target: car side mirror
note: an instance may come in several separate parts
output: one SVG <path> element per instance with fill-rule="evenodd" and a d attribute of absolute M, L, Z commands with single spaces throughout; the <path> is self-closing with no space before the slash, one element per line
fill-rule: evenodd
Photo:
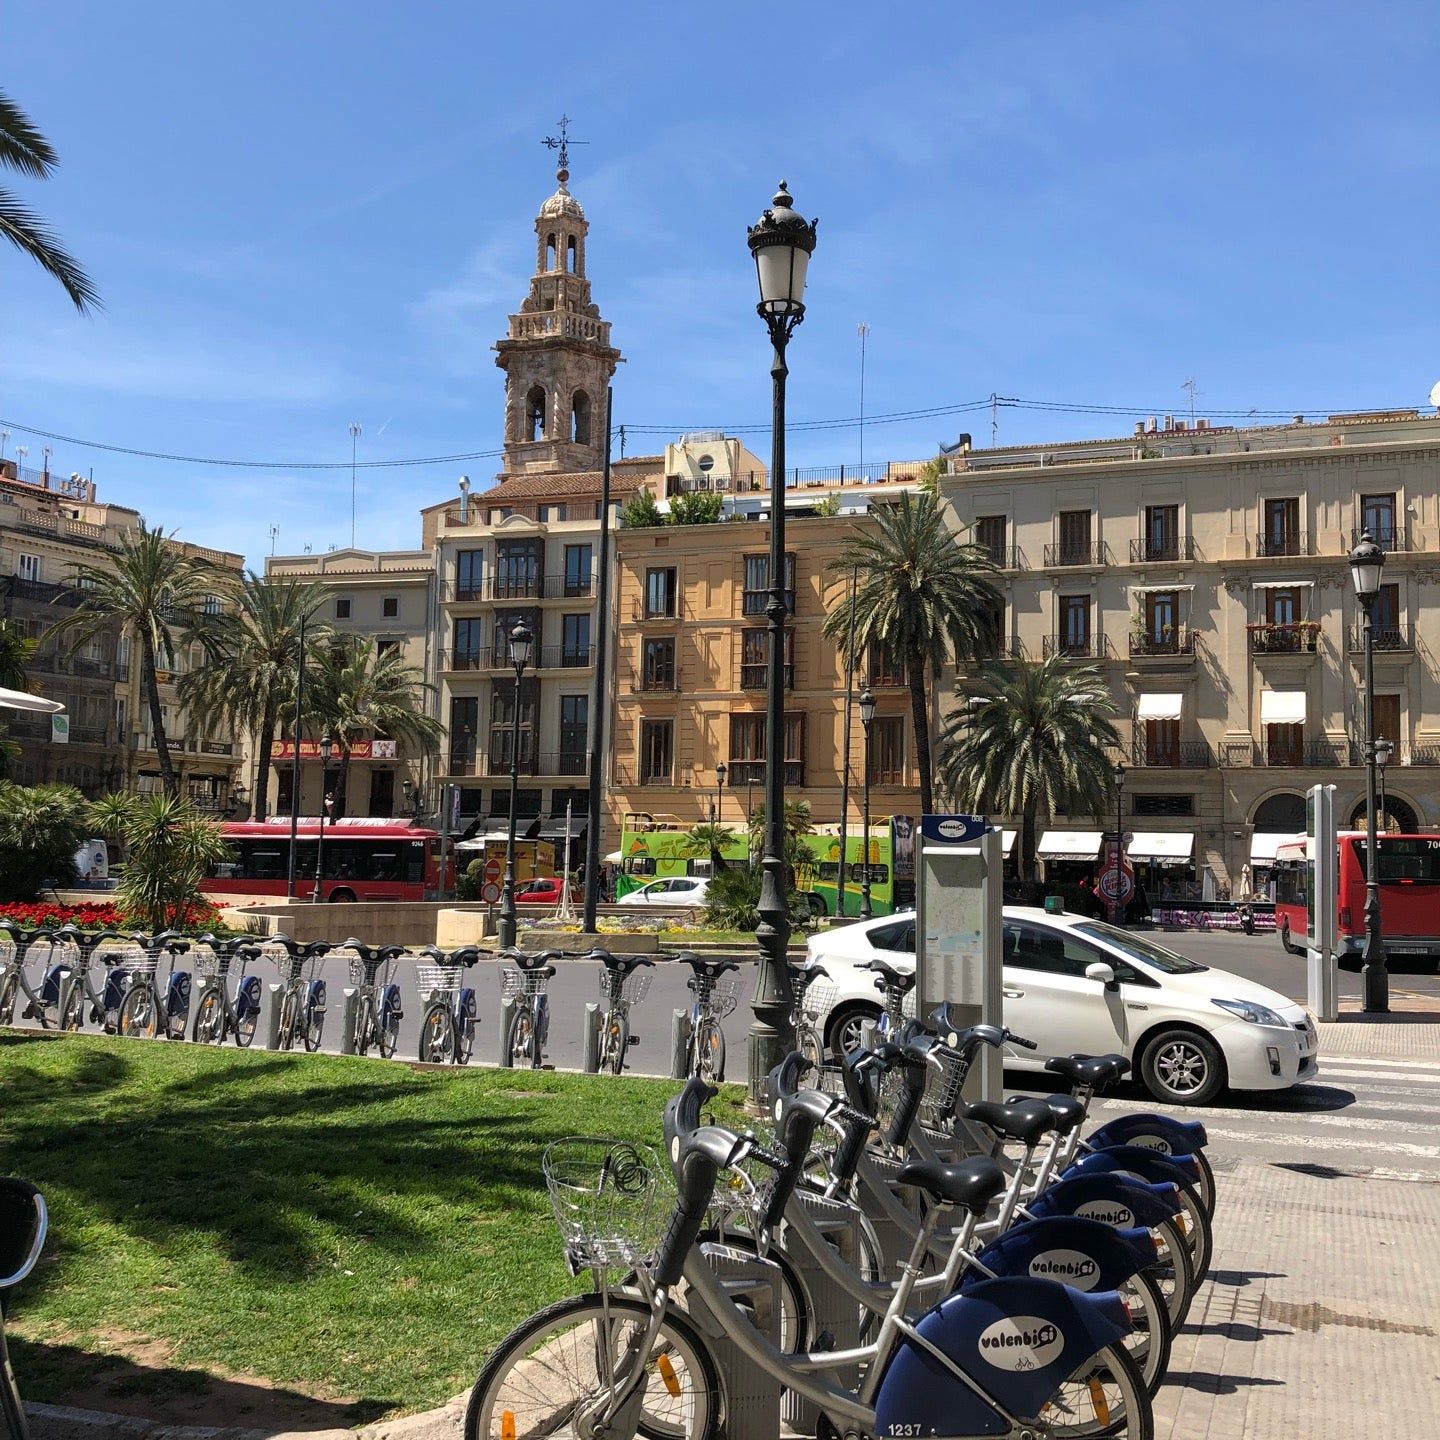
<path fill-rule="evenodd" d="M 1105 962 L 1094 962 L 1087 966 L 1085 972 L 1086 978 L 1104 985 L 1107 990 L 1114 990 L 1119 988 L 1113 967 Z"/>

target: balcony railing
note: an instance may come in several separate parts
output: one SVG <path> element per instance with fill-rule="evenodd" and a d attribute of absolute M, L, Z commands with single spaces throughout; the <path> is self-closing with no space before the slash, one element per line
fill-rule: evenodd
<path fill-rule="evenodd" d="M 513 668 L 507 648 L 502 651 L 483 647 L 475 650 L 441 650 L 440 655 L 440 669 L 447 671 L 508 671 Z M 594 647 L 573 647 L 560 645 L 542 647 L 532 653 L 532 669 L 560 669 L 585 668 L 594 664 Z"/>
<path fill-rule="evenodd" d="M 1373 643 L 1375 651 L 1408 652 L 1414 648 L 1412 628 L 1408 623 L 1376 626 L 1373 632 Z M 1352 653 L 1364 653 L 1364 626 L 1356 626 L 1349 633 L 1349 648 Z"/>
<path fill-rule="evenodd" d="M 6 585 L 13 598 L 23 599 L 70 608 L 78 607 L 85 597 L 85 592 L 77 587 L 14 576 L 8 577 Z"/>
<path fill-rule="evenodd" d="M 1334 741 L 1322 738 L 1296 740 L 1268 738 L 1258 742 L 1226 742 L 1221 754 L 1221 764 L 1226 767 L 1311 768 L 1345 768 L 1357 762 L 1354 749 L 1348 741 Z"/>
<path fill-rule="evenodd" d="M 905 773 L 902 767 L 890 768 L 876 765 L 868 768 L 868 783 L 872 786 L 885 786 L 896 787 L 905 785 Z"/>
<path fill-rule="evenodd" d="M 1254 654 L 1287 654 L 1316 653 L 1318 647 L 1319 625 L 1315 620 L 1283 623 L 1256 623 L 1247 626 L 1250 651 Z"/>
<path fill-rule="evenodd" d="M 760 590 L 743 590 L 742 596 L 741 616 L 752 617 L 766 615 L 771 591 L 767 588 Z M 795 614 L 795 589 L 789 587 L 783 593 L 787 615 Z"/>
<path fill-rule="evenodd" d="M 1080 567 L 1085 566 L 1104 566 L 1107 562 L 1105 542 L 1096 540 L 1047 543 L 1044 547 L 1044 564 L 1046 568 Z"/>
<path fill-rule="evenodd" d="M 1309 556 L 1311 552 L 1311 538 L 1307 532 L 1298 530 L 1265 531 L 1256 536 L 1256 556 L 1273 558 Z"/>
<path fill-rule="evenodd" d="M 1159 538 L 1144 536 L 1133 538 L 1130 542 L 1130 562 L 1136 564 L 1159 563 L 1181 561 L 1193 561 L 1195 557 L 1193 536 L 1186 534 Z"/>
<path fill-rule="evenodd" d="M 1202 741 L 1177 741 L 1170 743 L 1137 738 L 1131 746 L 1131 763 L 1136 767 L 1159 768 L 1183 768 L 1188 769 L 1209 768 L 1214 762 L 1214 755 L 1209 743 Z"/>
<path fill-rule="evenodd" d="M 1371 533 L 1371 537 L 1382 550 L 1391 553 L 1405 553 L 1413 549 L 1408 526 L 1400 525 L 1382 528 Z M 1362 529 L 1352 529 L 1350 533 L 1352 549 L 1361 539 L 1367 532 Z"/>
<path fill-rule="evenodd" d="M 762 690 L 766 687 L 768 674 L 768 662 L 763 662 L 743 663 L 740 668 L 741 674 L 741 688 L 748 690 Z M 794 664 L 790 663 L 783 666 L 784 677 L 783 683 L 786 690 L 794 688 Z"/>
<path fill-rule="evenodd" d="M 1105 636 L 1099 632 L 1086 636 L 1050 635 L 1043 638 L 1042 653 L 1044 658 L 1056 655 L 1079 660 L 1096 660 L 1104 658 L 1108 652 Z"/>
<path fill-rule="evenodd" d="M 51 716 L 5 711 L 7 717 L 2 726 L 10 738 L 50 742 L 52 735 Z M 113 738 L 107 726 L 95 726 L 79 724 L 72 721 L 69 728 L 70 743 L 103 745 L 110 743 Z"/>
<path fill-rule="evenodd" d="M 477 582 L 452 580 L 447 587 L 447 598 L 453 602 L 501 602 L 526 599 L 589 599 L 595 592 L 594 574 L 588 577 L 575 578 L 562 575 L 542 575 L 515 577 L 487 576 Z"/>
<path fill-rule="evenodd" d="M 649 666 L 640 671 L 631 671 L 631 688 L 636 691 L 654 693 L 672 693 L 679 689 L 677 668 L 672 664 Z"/>
<path fill-rule="evenodd" d="M 977 655 L 978 659 L 991 659 L 1024 660 L 1028 658 L 1024 645 L 1016 635 L 1011 637 L 999 637 L 994 644 L 987 649 L 982 646 Z"/>
<path fill-rule="evenodd" d="M 523 747 L 517 773 L 525 777 L 548 776 L 579 776 L 588 774 L 589 763 L 588 754 L 583 750 L 531 753 Z M 452 776 L 505 777 L 510 774 L 510 757 L 505 751 L 489 754 L 484 752 L 472 753 L 465 749 L 450 752 L 446 773 Z"/>
<path fill-rule="evenodd" d="M 1167 657 L 1189 657 L 1195 654 L 1195 636 L 1183 625 L 1169 634 L 1131 633 L 1129 643 L 1129 653 L 1132 658 Z"/>
<path fill-rule="evenodd" d="M 979 547 L 996 567 L 1003 570 L 1020 570 L 1024 568 L 1023 556 L 1020 547 L 1000 545 L 981 544 Z"/>
<path fill-rule="evenodd" d="M 765 764 L 764 760 L 732 759 L 728 763 L 727 787 L 732 789 L 739 788 L 757 788 L 763 786 L 765 778 Z M 804 761 L 785 761 L 783 783 L 788 786 L 804 786 Z"/>

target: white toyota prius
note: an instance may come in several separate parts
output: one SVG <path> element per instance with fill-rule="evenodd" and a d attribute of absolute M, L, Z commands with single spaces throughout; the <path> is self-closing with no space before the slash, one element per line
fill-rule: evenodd
<path fill-rule="evenodd" d="M 1004 1064 L 1015 1069 L 1043 1069 L 1046 1058 L 1074 1053 L 1122 1053 L 1131 1060 L 1134 1074 L 1160 1102 L 1205 1105 L 1225 1090 L 1283 1089 L 1317 1075 L 1317 1037 L 1312 1019 L 1302 1007 L 1262 985 L 1182 957 L 1146 936 L 1077 915 L 1006 906 L 1003 917 L 1003 1024 L 1039 1046 L 1034 1053 L 1007 1047 Z M 826 1019 L 826 1044 L 837 1054 L 858 1044 L 862 1026 L 877 1019 L 882 1008 L 873 973 L 859 967 L 877 957 L 902 972 L 914 972 L 916 919 L 912 910 L 819 933 L 808 940 L 809 958 L 824 965 L 838 996 Z"/>

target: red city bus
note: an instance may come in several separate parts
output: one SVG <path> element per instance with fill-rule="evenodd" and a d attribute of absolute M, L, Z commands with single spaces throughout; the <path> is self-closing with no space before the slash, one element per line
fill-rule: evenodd
<path fill-rule="evenodd" d="M 1383 937 L 1388 957 L 1428 959 L 1440 974 L 1440 832 L 1412 834 L 1382 833 L 1377 838 L 1377 875 Z M 1337 954 L 1341 968 L 1358 971 L 1364 943 L 1366 884 L 1366 834 L 1362 831 L 1344 831 L 1338 837 L 1337 908 Z M 1310 873 L 1305 835 L 1278 845 L 1274 870 L 1276 929 L 1287 952 L 1304 954 L 1303 939 L 1308 932 L 1307 904 Z M 1292 933 L 1303 943 L 1291 944 Z"/>
<path fill-rule="evenodd" d="M 417 900 L 434 897 L 438 887 L 438 837 L 436 831 L 393 819 L 345 818 L 327 822 L 324 830 L 322 894 L 330 902 Z M 227 822 L 221 831 L 231 848 L 231 858 L 216 863 L 201 888 L 208 895 L 286 896 L 291 843 L 289 817 L 277 817 L 261 822 Z M 307 900 L 313 895 L 319 819 L 302 817 L 297 824 L 296 895 Z"/>

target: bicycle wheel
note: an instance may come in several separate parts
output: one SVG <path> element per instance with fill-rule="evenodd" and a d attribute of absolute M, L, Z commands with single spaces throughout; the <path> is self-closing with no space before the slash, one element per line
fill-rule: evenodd
<path fill-rule="evenodd" d="M 1128 1306 L 1133 1329 L 1122 1343 L 1139 1370 L 1147 1392 L 1153 1398 L 1164 1379 L 1170 1357 L 1173 1335 L 1168 1311 L 1164 1298 L 1154 1280 L 1141 1271 L 1116 1288 Z"/>
<path fill-rule="evenodd" d="M 807 1020 L 798 1028 L 796 1040 L 796 1049 L 813 1067 L 814 1076 L 817 1081 L 823 1064 L 823 1046 L 819 1033 Z"/>
<path fill-rule="evenodd" d="M 1198 1284 L 1208 1273 L 1213 1252 L 1213 1230 L 1200 1197 L 1193 1187 L 1183 1184 L 1179 1187 L 1182 1212 L 1177 1219 L 1190 1252 L 1191 1268 L 1194 1280 Z"/>
<path fill-rule="evenodd" d="M 287 988 L 282 997 L 280 1010 L 278 1043 L 281 1050 L 290 1051 L 294 1046 L 299 1015 L 298 996 L 293 988 Z"/>
<path fill-rule="evenodd" d="M 592 1433 L 589 1411 L 604 1396 L 631 1349 L 642 1341 L 650 1320 L 650 1309 L 635 1296 L 589 1294 L 561 1300 L 523 1322 L 492 1352 L 471 1392 L 464 1421 L 464 1440 L 510 1440 L 516 1436 L 545 1436 L 555 1440 L 577 1440 Z M 649 1440 L 712 1440 L 719 1432 L 720 1389 L 714 1361 L 702 1338 L 682 1312 L 669 1311 L 644 1365 L 644 1385 L 638 1429 Z"/>
<path fill-rule="evenodd" d="M 1196 1188 L 1206 1216 L 1213 1221 L 1216 1198 L 1216 1193 L 1214 1173 L 1209 1161 L 1203 1149 L 1198 1148 L 1192 1152 L 1199 1170 L 1199 1177 Z"/>
<path fill-rule="evenodd" d="M 258 1004 L 248 1008 L 243 1018 L 234 1019 L 232 1023 L 237 1046 L 241 1048 L 250 1048 L 258 1028 L 259 1009 Z"/>
<path fill-rule="evenodd" d="M 609 1051 L 609 1065 L 604 1067 L 617 1076 L 623 1073 L 629 1042 L 629 1021 L 622 1016 L 611 1021 L 607 1028 L 607 1036 Z"/>
<path fill-rule="evenodd" d="M 357 1002 L 352 1040 L 354 1053 L 363 1057 L 367 1052 L 375 1031 L 373 1001 L 369 994 L 362 994 Z"/>
<path fill-rule="evenodd" d="M 424 1063 L 444 1064 L 449 1062 L 455 1050 L 455 1034 L 454 1021 L 447 1004 L 442 1000 L 432 1000 L 427 1006 L 423 1014 L 420 1027 L 419 1058 Z"/>
<path fill-rule="evenodd" d="M 305 1010 L 306 1023 L 303 1038 L 304 1049 L 308 1053 L 315 1053 L 320 1049 L 322 1038 L 325 1014 L 325 1010 L 307 1000 Z"/>
<path fill-rule="evenodd" d="M 725 1044 L 723 1033 L 717 1023 L 712 1020 L 702 1021 L 696 1037 L 697 1074 L 708 1083 L 720 1083 L 724 1080 Z"/>
<path fill-rule="evenodd" d="M 1155 1282 L 1167 1306 L 1173 1332 L 1178 1332 L 1188 1314 L 1196 1286 L 1188 1245 L 1177 1221 L 1167 1219 L 1150 1228 L 1157 1244 L 1157 1262 L 1146 1270 Z"/>
<path fill-rule="evenodd" d="M 222 1042 L 224 1027 L 224 1011 L 222 997 L 217 987 L 207 986 L 198 1001 L 193 1036 L 196 1043 L 215 1044 Z"/>
<path fill-rule="evenodd" d="M 530 1066 L 534 1042 L 533 1020 L 528 1008 L 517 1008 L 511 1020 L 506 1049 L 510 1066 L 515 1067 L 521 1065 Z"/>
<path fill-rule="evenodd" d="M 18 989 L 18 978 L 13 972 L 6 975 L 0 985 L 0 1025 L 13 1025 Z"/>
<path fill-rule="evenodd" d="M 779 1274 L 779 1323 L 776 1344 L 786 1355 L 805 1352 L 814 1326 L 807 1294 L 796 1267 L 787 1253 L 777 1245 L 771 1244 L 765 1252 L 765 1258 L 775 1263 Z M 701 1232 L 697 1243 L 715 1243 L 742 1250 L 749 1254 L 757 1254 L 756 1242 L 750 1234 L 727 1227 L 721 1230 L 709 1229 Z"/>
<path fill-rule="evenodd" d="M 473 1016 L 465 1013 L 459 1023 L 458 1029 L 456 1064 L 467 1065 L 473 1055 L 476 1023 Z"/>
<path fill-rule="evenodd" d="M 398 1047 L 398 1040 L 400 1016 L 393 1005 L 387 1004 L 382 1007 L 378 1031 L 378 1046 L 381 1057 L 387 1059 L 392 1058 Z"/>
<path fill-rule="evenodd" d="M 130 987 L 121 1004 L 119 1014 L 119 1033 L 125 1036 L 139 1038 L 154 1038 L 160 1027 L 160 1008 L 155 990 L 148 980 L 139 980 Z"/>
<path fill-rule="evenodd" d="M 1126 1440 L 1153 1440 L 1154 1430 L 1151 1402 L 1138 1369 L 1122 1344 L 1106 1346 L 1075 1369 L 1057 1389 L 1037 1418 L 1048 1427 L 1043 1433 L 1058 1440 L 1097 1440 L 1101 1437 L 1122 1437 Z"/>
<path fill-rule="evenodd" d="M 82 1027 L 85 998 L 81 984 L 77 977 L 66 995 L 62 1012 L 59 1017 L 59 1026 L 62 1031 L 79 1031 Z"/>

